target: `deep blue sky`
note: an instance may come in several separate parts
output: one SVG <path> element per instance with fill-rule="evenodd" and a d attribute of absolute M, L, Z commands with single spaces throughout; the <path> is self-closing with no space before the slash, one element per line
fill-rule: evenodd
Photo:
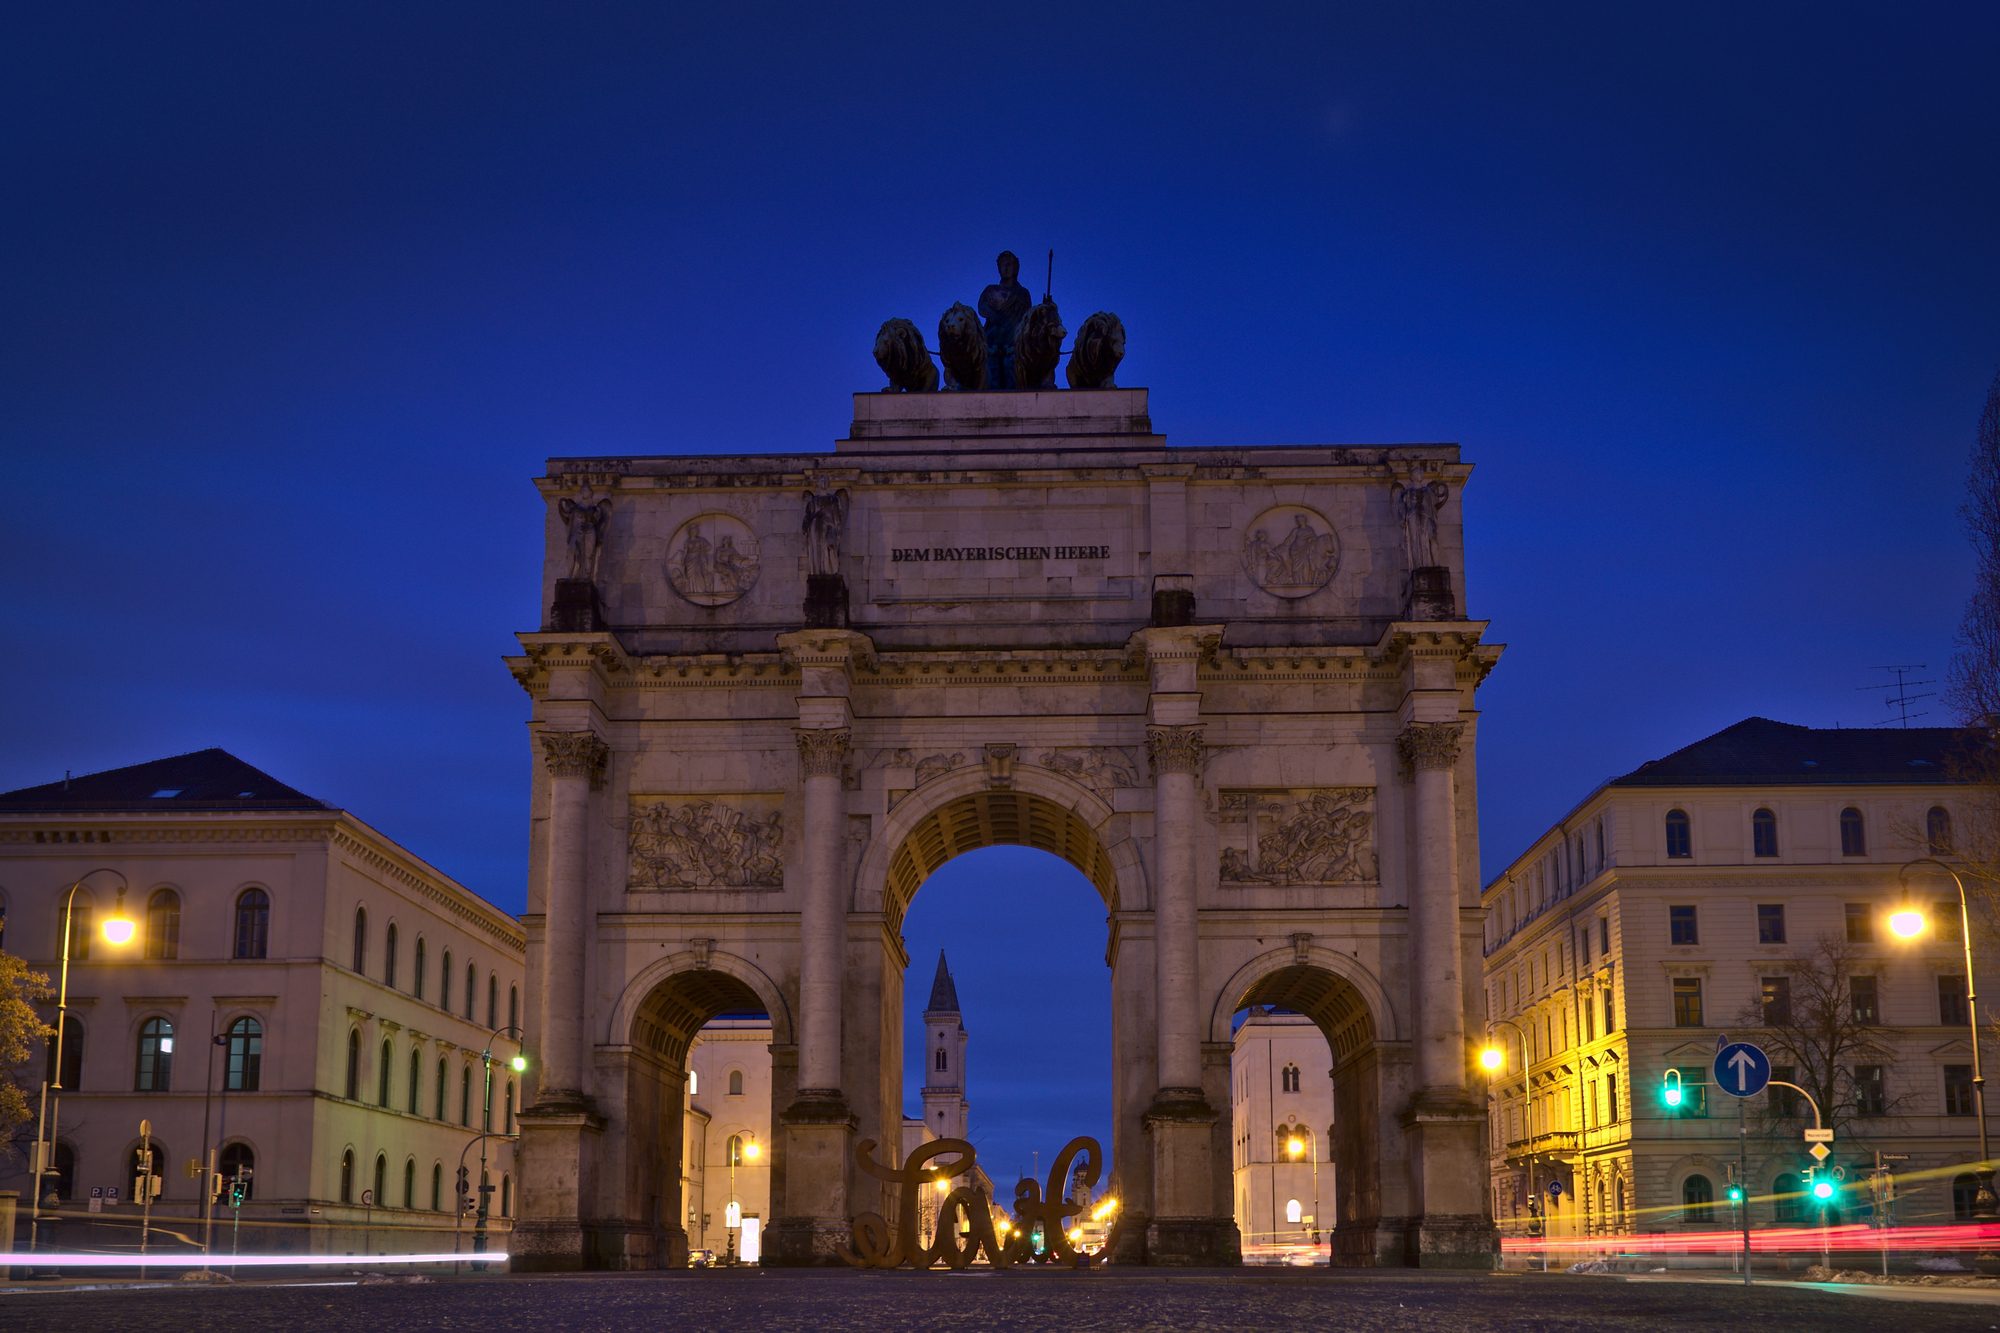
<path fill-rule="evenodd" d="M 1151 387 L 1154 421 L 1177 443 L 1459 440 L 1479 470 L 1468 494 L 1470 608 L 1510 650 L 1482 695 L 1483 862 L 1494 870 L 1599 780 L 1753 713 L 1817 725 L 1878 723 L 1877 664 L 1944 661 L 1970 575 L 1954 499 L 1984 391 L 2000 357 L 1998 10 L 1993 5 L 1226 5 L 1022 7 L 344 5 L 17 6 L 0 47 L 0 443 L 0 555 L 9 621 L 0 789 L 216 744 L 366 818 L 507 908 L 522 905 L 526 819 L 525 701 L 498 661 L 537 619 L 538 503 L 529 482 L 550 454 L 823 448 L 846 426 L 849 391 L 880 383 L 868 349 L 884 316 L 926 319 L 989 282 L 995 251 L 1056 252 L 1064 310 L 1117 309 L 1131 332 L 1123 382 Z M 1101 924 L 1075 955 L 1101 971 Z"/>

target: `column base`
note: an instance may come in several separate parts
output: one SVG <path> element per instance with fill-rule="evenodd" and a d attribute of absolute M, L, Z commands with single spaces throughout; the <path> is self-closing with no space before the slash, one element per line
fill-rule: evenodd
<path fill-rule="evenodd" d="M 797 1099 L 779 1116 L 785 1165 L 784 1210 L 764 1232 L 763 1266 L 827 1266 L 839 1264 L 852 1238 L 849 1207 L 853 1144 L 857 1121 L 838 1090 L 801 1089 Z"/>
<path fill-rule="evenodd" d="M 1492 1219 L 1484 1214 L 1452 1215 L 1430 1214 L 1409 1224 L 1406 1236 L 1405 1258 L 1408 1264 L 1417 1268 L 1489 1271 L 1495 1267 L 1499 1251 L 1498 1233 Z"/>
<path fill-rule="evenodd" d="M 1199 1088 L 1161 1088 L 1143 1119 L 1151 1143 L 1153 1162 L 1153 1211 L 1144 1228 L 1144 1263 L 1161 1266 L 1233 1266 L 1241 1263 L 1240 1237 L 1232 1217 L 1215 1215 L 1215 1181 L 1212 1161 L 1213 1129 L 1219 1117 Z"/>
<path fill-rule="evenodd" d="M 1348 1268 L 1400 1267 L 1405 1263 L 1408 1243 L 1408 1220 L 1403 1218 L 1377 1218 L 1336 1224 L 1333 1231 L 1329 1258 L 1330 1266 Z"/>
<path fill-rule="evenodd" d="M 1240 1236 L 1233 1218 L 1160 1218 L 1149 1221 L 1145 1231 L 1145 1262 L 1152 1266 L 1191 1267 L 1230 1267 L 1242 1264 Z"/>
<path fill-rule="evenodd" d="M 1485 1108 L 1462 1088 L 1426 1088 L 1415 1093 L 1401 1119 L 1411 1154 L 1413 1201 L 1420 1211 L 1406 1222 L 1404 1262 L 1417 1268 L 1491 1269 L 1499 1252 L 1498 1233 L 1490 1214 L 1488 1167 L 1483 1148 L 1487 1120 Z"/>
<path fill-rule="evenodd" d="M 513 1271 L 576 1271 L 596 1265 L 592 1228 L 584 1222 L 584 1201 L 590 1197 L 596 1142 L 605 1124 L 582 1093 L 551 1091 L 543 1100 L 519 1113 L 518 1169 L 521 1181 L 520 1214 L 507 1245 Z"/>

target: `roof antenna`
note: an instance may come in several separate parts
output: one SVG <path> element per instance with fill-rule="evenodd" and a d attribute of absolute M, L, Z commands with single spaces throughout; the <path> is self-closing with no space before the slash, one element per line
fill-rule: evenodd
<path fill-rule="evenodd" d="M 66 769 L 63 787 L 65 791 L 69 790 L 71 779 L 71 770 Z"/>
<path fill-rule="evenodd" d="M 1910 706 L 1918 701 L 1936 697 L 1933 691 L 1911 693 L 1911 687 L 1935 684 L 1933 679 L 1908 679 L 1912 673 L 1927 669 L 1927 664 L 1884 665 L 1878 669 L 1895 674 L 1895 681 L 1870 686 L 1856 687 L 1861 690 L 1877 690 L 1890 691 L 1883 700 L 1885 708 L 1897 711 L 1900 726 L 1907 729 L 1913 719 L 1928 716 L 1928 710 L 1912 711 Z"/>
<path fill-rule="evenodd" d="M 1051 301 L 1053 261 L 1053 248 L 1048 250 L 1047 271 L 1045 279 L 1045 288 L 1043 300 L 1045 303 Z"/>

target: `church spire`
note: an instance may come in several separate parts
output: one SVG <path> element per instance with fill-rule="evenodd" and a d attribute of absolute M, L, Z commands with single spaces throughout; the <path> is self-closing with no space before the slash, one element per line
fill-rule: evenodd
<path fill-rule="evenodd" d="M 958 1013 L 960 1009 L 954 981 L 949 971 L 944 952 L 941 948 L 933 984 L 925 1013 Z"/>

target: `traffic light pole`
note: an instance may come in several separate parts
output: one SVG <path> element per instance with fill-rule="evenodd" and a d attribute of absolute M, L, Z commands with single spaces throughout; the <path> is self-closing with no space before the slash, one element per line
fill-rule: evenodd
<path fill-rule="evenodd" d="M 1743 1282 L 1747 1286 L 1752 1284 L 1752 1257 L 1750 1220 L 1748 1215 L 1749 1181 L 1747 1170 L 1747 1100 L 1739 1097 L 1737 1101 L 1739 1112 L 1739 1159 L 1737 1172 L 1739 1196 L 1737 1203 L 1742 1236 L 1742 1264 Z"/>

